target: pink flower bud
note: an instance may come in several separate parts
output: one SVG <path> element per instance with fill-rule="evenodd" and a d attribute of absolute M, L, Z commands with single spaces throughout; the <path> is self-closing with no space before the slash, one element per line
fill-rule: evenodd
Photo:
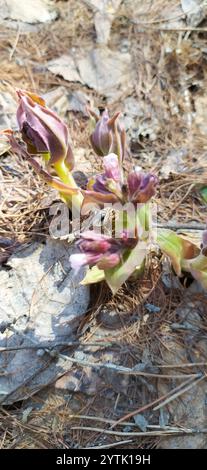
<path fill-rule="evenodd" d="M 110 178 L 114 180 L 116 182 L 120 182 L 121 176 L 121 172 L 118 158 L 116 154 L 112 153 L 111 153 L 104 157 L 103 162 L 105 170 L 105 174 L 106 178 Z"/>
<path fill-rule="evenodd" d="M 106 270 L 104 269 L 109 269 L 113 268 L 119 264 L 120 260 L 121 259 L 119 254 L 117 253 L 113 253 L 106 256 L 105 257 L 103 256 L 102 258 L 98 263 L 97 265 L 99 269 Z"/>
<path fill-rule="evenodd" d="M 92 266 L 96 265 L 103 270 L 112 268 L 119 264 L 124 251 L 134 247 L 138 240 L 132 239 L 128 239 L 126 231 L 120 239 L 114 239 L 100 234 L 93 231 L 87 231 L 82 233 L 80 238 L 77 243 L 80 253 L 75 254 L 70 257 L 71 266 L 77 270 L 82 266 L 87 265 Z"/>

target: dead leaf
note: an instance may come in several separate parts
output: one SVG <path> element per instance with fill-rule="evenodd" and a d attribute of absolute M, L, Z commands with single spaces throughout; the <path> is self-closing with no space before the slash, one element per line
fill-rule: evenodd
<path fill-rule="evenodd" d="M 1 140 L 0 143 L 0 156 L 8 152 L 10 148 L 10 144 L 8 142 Z"/>
<path fill-rule="evenodd" d="M 86 85 L 101 94 L 106 96 L 110 102 L 121 97 L 126 90 L 129 94 L 133 86 L 133 75 L 131 69 L 131 57 L 129 53 L 121 53 L 117 51 L 111 51 L 108 47 L 103 48 L 70 50 L 69 55 L 64 55 L 59 58 L 49 62 L 47 68 L 53 73 L 60 76 L 69 81 L 79 82 Z"/>
<path fill-rule="evenodd" d="M 165 160 L 164 158 L 163 164 L 160 170 L 160 174 L 165 178 L 168 178 L 170 174 L 174 174 L 183 173 L 187 170 L 187 166 L 185 165 L 184 158 L 188 156 L 188 152 L 187 148 L 180 148 L 182 149 L 175 150 L 171 150 L 167 156 L 166 154 Z"/>
<path fill-rule="evenodd" d="M 50 1 L 46 0 L 28 0 L 24 2 L 17 0 L 0 0 L 0 19 L 8 19 L 27 23 L 32 24 L 42 23 L 52 21 L 56 19 L 58 15 L 57 11 L 54 7 L 54 3 Z"/>
<path fill-rule="evenodd" d="M 100 5 L 98 7 L 99 11 L 97 11 L 94 18 L 94 22 L 96 31 L 97 39 L 97 43 L 102 44 L 107 44 L 110 38 L 111 27 L 117 11 L 121 3 L 121 0 L 110 0 L 102 1 L 104 0 L 96 2 Z"/>
<path fill-rule="evenodd" d="M 187 24 L 188 24 L 193 27 L 195 27 L 199 25 L 205 18 L 207 14 L 207 6 L 203 0 L 181 0 L 181 4 L 183 11 L 186 15 Z"/>
<path fill-rule="evenodd" d="M 14 129 L 17 127 L 16 118 L 16 109 L 17 105 L 16 102 L 9 92 L 1 92 L 0 95 L 0 129 L 10 128 Z"/>

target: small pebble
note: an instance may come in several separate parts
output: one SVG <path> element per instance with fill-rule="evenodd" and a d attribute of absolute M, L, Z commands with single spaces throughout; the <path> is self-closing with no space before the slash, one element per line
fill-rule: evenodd
<path fill-rule="evenodd" d="M 160 307 L 158 307 L 152 304 L 148 303 L 144 305 L 146 306 L 145 307 L 148 311 L 148 312 L 152 313 L 156 313 L 160 312 L 161 308 L 160 310 Z"/>

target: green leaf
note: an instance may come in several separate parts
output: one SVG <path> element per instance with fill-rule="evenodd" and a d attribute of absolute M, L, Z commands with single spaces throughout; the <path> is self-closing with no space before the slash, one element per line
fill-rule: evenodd
<path fill-rule="evenodd" d="M 202 254 L 199 255 L 199 256 L 192 260 L 190 260 L 190 271 L 192 275 L 196 280 L 200 282 L 204 289 L 207 289 L 207 257 Z"/>
<path fill-rule="evenodd" d="M 89 268 L 84 278 L 80 283 L 82 285 L 87 285 L 100 282 L 104 280 L 105 279 L 105 275 L 104 271 L 99 269 L 97 266 L 93 266 L 92 268 Z"/>
<path fill-rule="evenodd" d="M 142 243 L 138 243 L 135 248 L 126 251 L 121 262 L 115 268 L 111 269 L 105 270 L 105 277 L 107 284 L 115 295 L 118 290 L 127 280 L 137 268 L 142 266 L 146 256 L 146 244 Z"/>
<path fill-rule="evenodd" d="M 141 226 L 143 232 L 142 236 L 144 236 L 144 238 L 148 238 L 149 227 L 150 219 L 150 207 L 149 203 L 145 203 L 147 204 L 144 204 L 138 209 L 137 214 L 137 218 L 139 226 Z"/>
<path fill-rule="evenodd" d="M 196 271 L 192 269 L 191 272 L 191 273 L 194 278 L 195 279 L 200 282 L 200 283 L 205 290 L 207 289 L 207 270 L 206 272 L 202 271 Z"/>
<path fill-rule="evenodd" d="M 157 242 L 162 251 L 170 258 L 174 269 L 177 275 L 181 277 L 182 267 L 182 261 L 187 260 L 193 258 L 199 254 L 199 250 L 195 244 L 188 240 L 178 235 L 174 232 L 170 230 L 158 230 L 157 235 Z"/>
<path fill-rule="evenodd" d="M 202 198 L 206 204 L 207 202 L 207 187 L 203 187 L 200 191 L 200 193 L 202 197 Z"/>

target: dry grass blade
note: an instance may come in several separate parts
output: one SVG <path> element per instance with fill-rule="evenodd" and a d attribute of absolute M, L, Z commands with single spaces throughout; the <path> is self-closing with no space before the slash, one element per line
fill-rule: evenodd
<path fill-rule="evenodd" d="M 177 430 L 173 429 L 174 430 L 159 431 L 137 432 L 123 432 L 107 430 L 102 428 L 74 426 L 72 428 L 73 430 L 88 431 L 101 433 L 111 435 L 135 437 L 160 436 L 177 435 L 190 434 L 194 434 L 198 432 L 201 433 L 207 433 L 206 429 L 199 430 L 193 429 L 180 429 L 178 428 Z"/>
<path fill-rule="evenodd" d="M 124 441 L 120 441 L 110 444 L 106 444 L 102 446 L 100 445 L 101 446 L 85 447 L 85 449 L 95 450 L 96 449 L 104 449 L 108 448 L 107 449 L 116 447 L 122 445 L 128 444 L 134 442 L 131 440 L 122 440 Z"/>
<path fill-rule="evenodd" d="M 173 389 L 168 393 L 143 406 L 138 409 L 137 409 L 132 412 L 127 414 L 118 420 L 117 419 L 116 423 L 111 426 L 112 429 L 116 426 L 120 424 L 125 420 L 128 420 L 129 418 L 134 416 L 150 408 L 151 408 L 158 403 L 163 402 L 163 400 L 165 400 L 171 397 L 171 396 L 175 396 L 175 394 L 181 390 L 182 391 L 184 387 L 194 380 L 194 379 L 191 378 L 186 381 L 182 383 Z M 197 379 L 201 378 L 200 377 L 200 374 L 197 374 Z"/>
<path fill-rule="evenodd" d="M 203 375 L 203 376 L 195 380 L 190 384 L 185 387 L 184 387 L 179 391 L 172 395 L 168 398 L 165 400 L 160 404 L 153 408 L 154 411 L 156 411 L 163 407 L 164 406 L 168 404 L 173 400 L 178 398 L 180 396 L 188 391 L 193 387 L 197 385 L 204 379 L 206 378 L 206 375 Z"/>

